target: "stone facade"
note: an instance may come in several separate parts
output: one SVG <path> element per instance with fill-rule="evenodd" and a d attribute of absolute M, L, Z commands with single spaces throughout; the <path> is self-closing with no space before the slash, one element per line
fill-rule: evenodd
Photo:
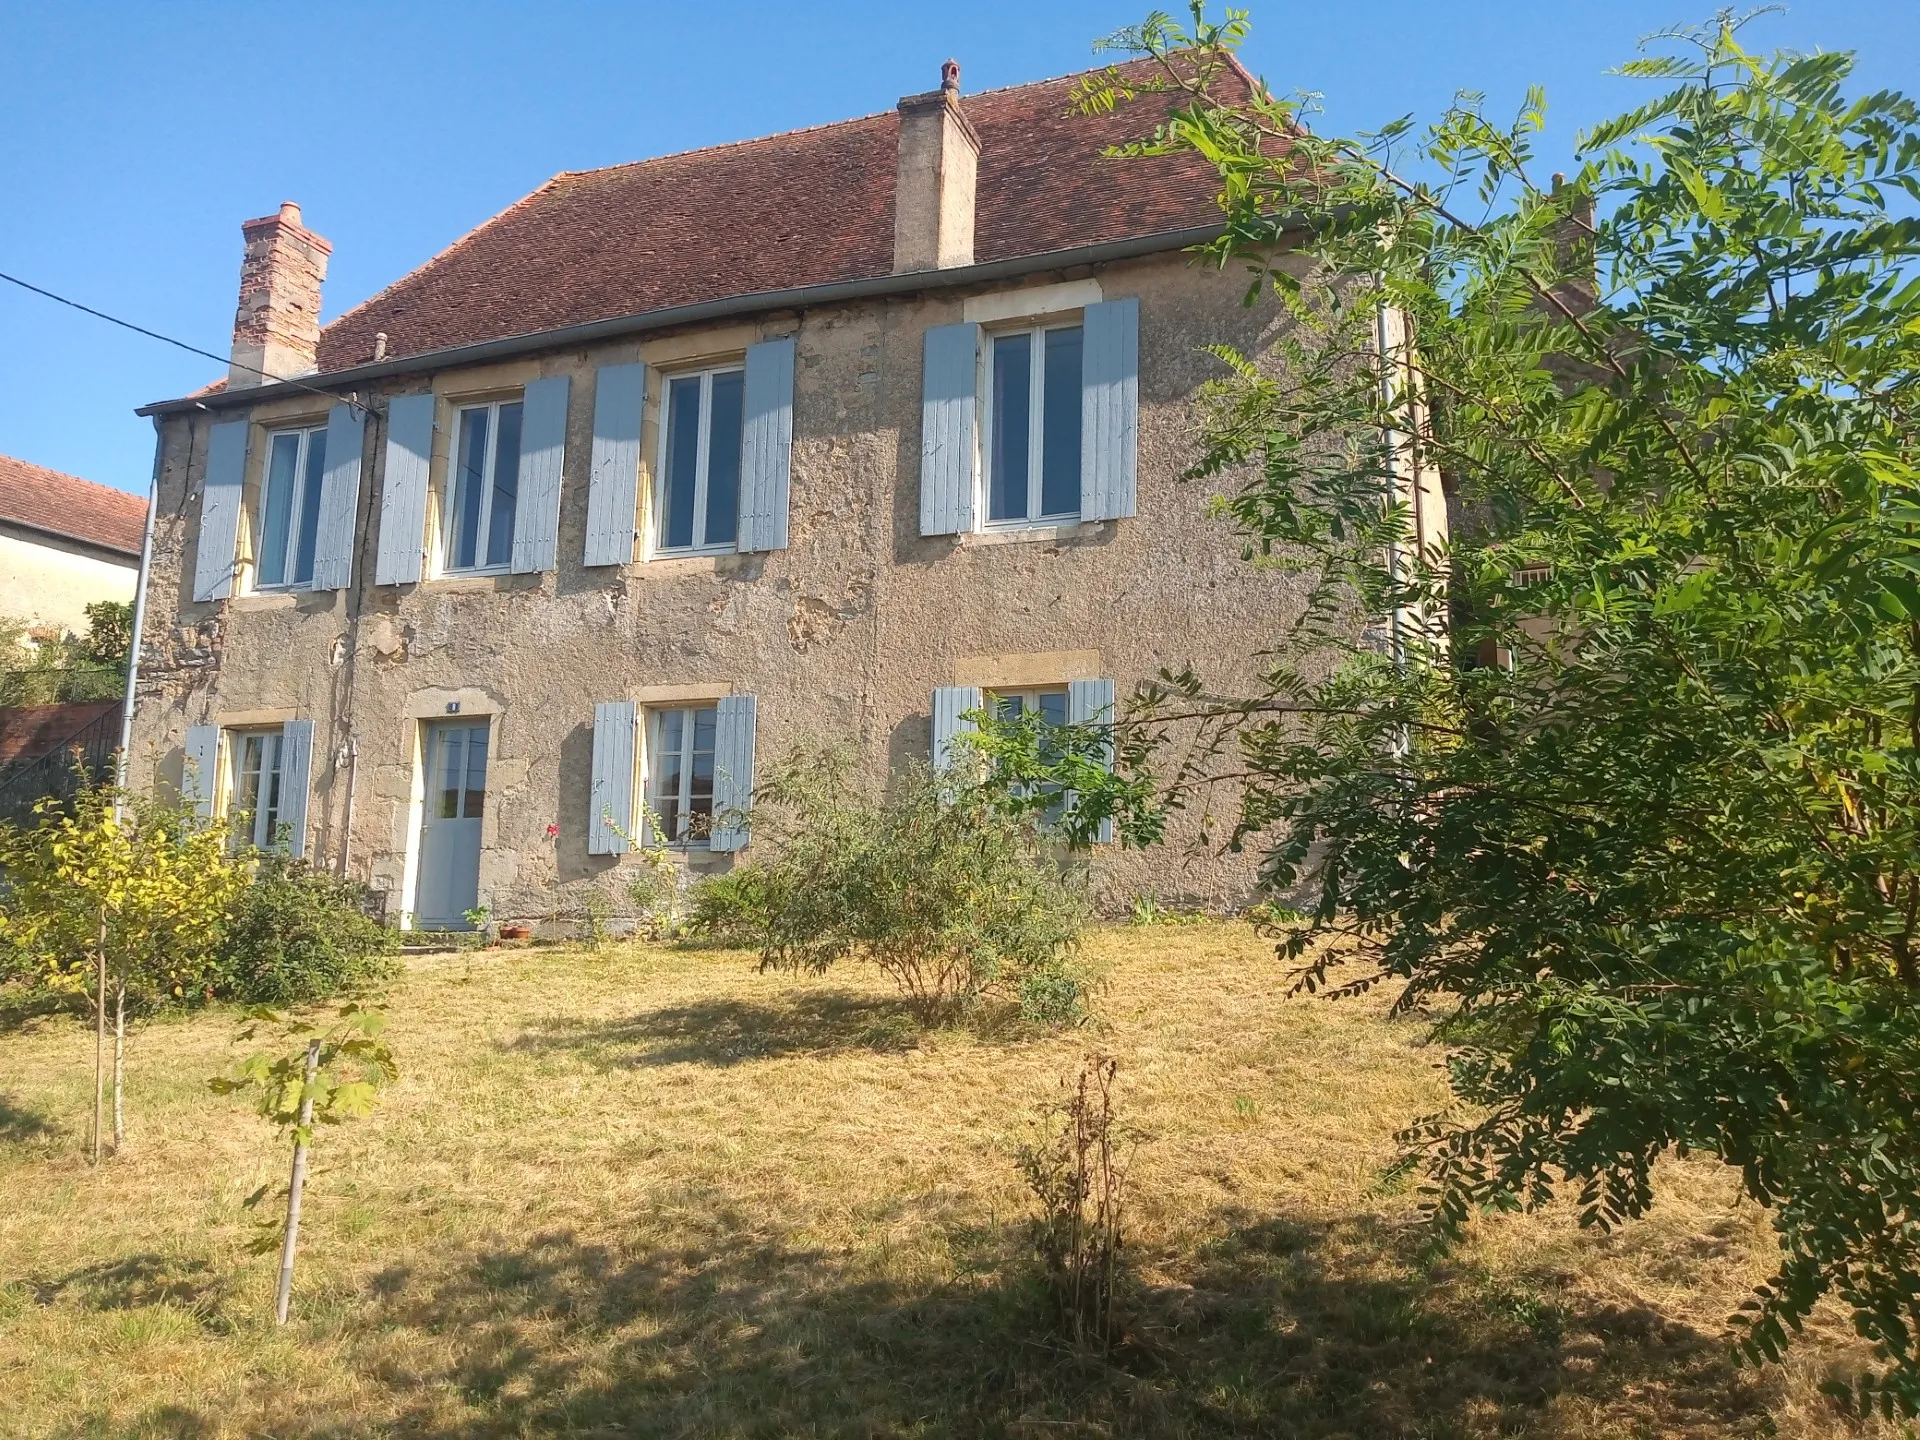
<path fill-rule="evenodd" d="M 546 374 L 572 377 L 557 570 L 542 574 L 431 578 L 414 585 L 375 585 L 386 398 L 422 386 L 417 376 L 359 390 L 369 409 L 353 584 L 346 591 L 245 594 L 213 603 L 192 600 L 198 510 L 210 423 L 233 412 L 166 414 L 133 754 L 137 773 L 179 786 L 187 726 L 315 721 L 307 834 L 315 863 L 345 867 L 406 913 L 422 790 L 420 722 L 448 712 L 491 717 L 493 746 L 479 892 L 499 920 L 577 914 L 581 887 L 603 886 L 618 911 L 627 858 L 586 852 L 594 704 L 755 694 L 762 761 L 804 737 L 851 741 L 875 776 L 930 751 L 930 693 L 940 685 L 1017 686 L 1110 676 L 1122 696 L 1163 669 L 1191 665 L 1224 689 L 1254 682 L 1252 655 L 1297 614 L 1298 594 L 1286 577 L 1244 563 L 1228 526 L 1207 514 L 1208 488 L 1178 478 L 1193 459 L 1195 392 L 1219 367 L 1200 347 L 1223 340 L 1259 354 L 1282 323 L 1274 306 L 1243 307 L 1243 284 L 1172 253 L 958 289 L 931 277 L 923 292 L 695 326 L 430 375 L 441 397 L 497 393 Z M 918 521 L 923 333 L 974 313 L 1015 313 L 1097 293 L 1139 299 L 1138 512 L 1131 518 L 1032 530 L 923 538 Z M 640 495 L 650 495 L 663 367 L 737 355 L 756 339 L 793 334 L 797 346 L 789 546 L 786 550 L 583 567 L 595 368 L 640 359 L 650 366 Z M 1092 866 L 1103 903 L 1116 908 L 1141 891 L 1223 907 L 1242 901 L 1253 879 L 1248 861 L 1200 845 L 1190 817 L 1155 854 L 1099 847 Z M 255 514 L 267 428 L 326 417 L 327 396 L 279 394 L 251 408 L 247 511 Z M 444 418 L 431 465 L 436 493 L 447 466 Z M 692 868 L 724 867 L 731 857 L 693 850 Z"/>

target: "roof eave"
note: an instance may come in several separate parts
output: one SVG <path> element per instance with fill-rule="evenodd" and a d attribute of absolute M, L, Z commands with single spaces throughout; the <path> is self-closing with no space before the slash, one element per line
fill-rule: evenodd
<path fill-rule="evenodd" d="M 1217 239 L 1226 227 L 1215 224 L 945 269 L 901 273 L 728 297 L 457 346 L 233 391 L 154 402 L 135 411 L 141 417 L 229 408 L 321 390 L 345 390 L 364 383 L 619 338 L 623 336 L 766 311 L 804 308 L 958 287 L 1190 248 Z"/>

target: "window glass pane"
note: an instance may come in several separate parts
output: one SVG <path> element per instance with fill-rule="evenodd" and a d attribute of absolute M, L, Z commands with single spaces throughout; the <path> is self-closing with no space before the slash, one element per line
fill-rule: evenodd
<path fill-rule="evenodd" d="M 710 834 L 714 789 L 714 750 L 717 711 L 712 708 L 701 708 L 690 712 L 693 720 L 689 761 L 689 777 L 687 799 L 687 825 L 689 837 Z"/>
<path fill-rule="evenodd" d="M 1077 514 L 1080 506 L 1082 358 L 1082 328 L 1076 327 L 1045 332 L 1045 347 L 1041 514 L 1048 516 Z"/>
<path fill-rule="evenodd" d="M 309 432 L 307 455 L 301 487 L 295 558 L 289 583 L 304 585 L 311 584 L 320 506 L 322 477 L 325 466 L 325 431 Z"/>
<path fill-rule="evenodd" d="M 444 729 L 437 733 L 441 751 L 441 762 L 438 768 L 440 779 L 440 790 L 436 811 L 437 818 L 450 819 L 458 818 L 460 793 L 463 779 L 463 761 L 464 735 L 460 730 Z"/>
<path fill-rule="evenodd" d="M 1023 697 L 1017 695 L 995 696 L 991 697 L 996 718 L 1004 722 L 1016 721 L 1024 713 Z"/>
<path fill-rule="evenodd" d="M 262 760 L 262 737 L 257 734 L 240 737 L 234 747 L 235 779 L 229 803 L 230 810 L 248 817 L 248 836 L 258 833 L 253 823 L 258 808 L 260 771 Z"/>
<path fill-rule="evenodd" d="M 296 484 L 299 440 L 296 434 L 285 433 L 273 436 L 261 508 L 258 585 L 277 586 L 285 583 L 287 550 Z"/>
<path fill-rule="evenodd" d="M 700 378 L 692 377 L 670 381 L 660 543 L 663 548 L 682 548 L 694 544 L 694 502 L 697 473 Z"/>
<path fill-rule="evenodd" d="M 681 839 L 680 798 L 684 736 L 684 711 L 672 710 L 659 713 L 657 717 L 657 742 L 655 750 L 654 808 L 659 818 L 664 839 L 671 841 Z"/>
<path fill-rule="evenodd" d="M 486 566 L 497 566 L 510 564 L 514 531 L 523 405 L 519 402 L 499 406 L 486 546 Z"/>
<path fill-rule="evenodd" d="M 282 736 L 276 733 L 260 737 L 264 754 L 260 784 L 261 798 L 255 826 L 256 844 L 262 849 L 276 844 L 281 804 L 281 760 Z"/>
<path fill-rule="evenodd" d="M 711 389 L 705 527 L 702 543 L 706 545 L 732 544 L 736 539 L 742 462 L 744 373 L 737 371 L 712 376 Z"/>
<path fill-rule="evenodd" d="M 1065 725 L 1067 718 L 1067 696 L 1065 692 L 1049 692 L 1033 697 L 1043 719 L 1049 725 Z"/>
<path fill-rule="evenodd" d="M 461 411 L 459 419 L 457 456 L 450 508 L 450 535 L 447 564 L 449 569 L 466 569 L 475 566 L 484 486 L 483 468 L 490 412 L 480 408 Z"/>
<path fill-rule="evenodd" d="M 468 731 L 463 813 L 465 818 L 480 818 L 483 813 L 486 785 L 486 767 L 488 748 L 488 731 L 482 727 Z"/>
<path fill-rule="evenodd" d="M 1024 334 L 994 338 L 991 406 L 992 448 L 989 464 L 989 520 L 1023 519 L 1028 516 L 1029 416 L 1031 396 L 1031 336 Z"/>

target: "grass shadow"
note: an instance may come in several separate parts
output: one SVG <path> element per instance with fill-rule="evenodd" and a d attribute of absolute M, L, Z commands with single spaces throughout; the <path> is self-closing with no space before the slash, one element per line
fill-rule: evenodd
<path fill-rule="evenodd" d="M 11 1095 L 0 1093 L 0 1144 L 53 1139 L 62 1132 L 62 1126 L 42 1113 L 17 1103 Z"/>
<path fill-rule="evenodd" d="M 226 1297 L 229 1281 L 206 1260 L 171 1257 L 155 1253 L 141 1253 L 76 1269 L 56 1278 L 30 1281 L 28 1286 L 36 1303 L 45 1306 L 68 1304 L 95 1311 L 133 1310 L 166 1303 L 188 1311 L 205 1320 L 215 1316 Z"/>
<path fill-rule="evenodd" d="M 771 1002 L 717 999 L 647 1011 L 624 1019 L 596 1022 L 558 1016 L 535 1022 L 506 1045 L 520 1052 L 574 1052 L 599 1071 L 688 1063 L 722 1067 L 788 1056 L 829 1056 L 857 1052 L 889 1053 L 915 1049 L 925 1031 L 910 1009 L 901 1001 L 838 990 L 801 990 Z"/>
<path fill-rule="evenodd" d="M 448 1269 L 383 1271 L 367 1286 L 360 1369 L 384 1385 L 396 1409 L 391 1429 L 435 1440 L 478 1440 L 532 1434 L 975 1436 L 979 1435 L 1409 1437 L 1763 1434 L 1769 1381 L 1736 1369 L 1723 1342 L 1649 1313 L 1569 1306 L 1545 1289 L 1496 1284 L 1470 1269 L 1421 1268 L 1416 1238 L 1373 1221 L 1313 1226 L 1226 1215 L 1223 1233 L 1172 1282 L 1134 1288 L 1127 1341 L 1114 1356 L 1077 1349 L 1054 1336 L 1015 1229 L 991 1226 L 942 1230 L 951 1280 L 913 1282 L 719 1211 L 656 1245 L 588 1243 L 565 1231 L 464 1254 Z M 330 1436 L 346 1431 L 278 1427 L 273 1433 Z"/>

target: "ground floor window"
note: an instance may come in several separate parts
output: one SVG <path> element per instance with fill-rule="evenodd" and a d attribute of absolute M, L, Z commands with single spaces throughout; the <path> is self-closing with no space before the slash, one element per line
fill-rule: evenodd
<path fill-rule="evenodd" d="M 706 839 L 711 832 L 713 815 L 717 710 L 712 706 L 651 710 L 647 743 L 647 799 L 652 825 L 657 828 L 659 839 L 676 844 Z"/>
<path fill-rule="evenodd" d="M 283 808 L 283 732 L 272 730 L 230 732 L 228 747 L 231 767 L 227 811 L 235 821 L 239 835 L 258 849 L 270 849 L 278 840 Z"/>
<path fill-rule="evenodd" d="M 1046 727 L 1064 727 L 1068 722 L 1068 691 L 1063 688 L 1055 689 L 996 692 L 987 697 L 993 717 L 1002 722 L 1013 722 L 1028 716 L 1037 716 Z M 1056 825 L 1065 815 L 1066 795 L 1058 785 L 1047 784 L 1040 791 L 1050 797 L 1040 817 L 1044 826 Z"/>

